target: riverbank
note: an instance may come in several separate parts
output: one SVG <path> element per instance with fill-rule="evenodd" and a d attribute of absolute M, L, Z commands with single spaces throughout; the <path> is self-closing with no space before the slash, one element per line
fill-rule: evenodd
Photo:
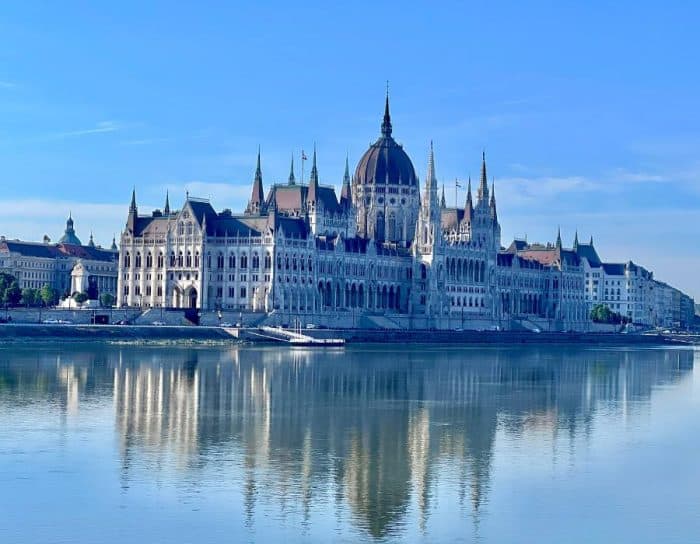
<path fill-rule="evenodd" d="M 348 343 L 469 344 L 543 344 L 654 345 L 692 343 L 693 337 L 689 337 L 690 341 L 661 335 L 594 333 L 575 333 L 515 331 L 450 331 L 331 329 L 304 330 L 304 334 L 318 338 L 343 338 Z M 86 325 L 56 324 L 2 324 L 0 328 L 0 341 L 7 342 L 55 340 L 62 342 L 111 341 L 138 342 L 182 342 L 275 343 L 257 336 L 255 328 L 229 329 L 220 327 L 198 326 Z"/>

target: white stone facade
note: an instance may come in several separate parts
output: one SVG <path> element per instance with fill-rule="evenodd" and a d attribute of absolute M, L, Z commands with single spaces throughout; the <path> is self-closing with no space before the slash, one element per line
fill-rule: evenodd
<path fill-rule="evenodd" d="M 208 201 L 188 197 L 180 210 L 171 211 L 168 198 L 163 210 L 139 216 L 134 193 L 120 246 L 118 300 L 120 306 L 183 308 L 202 311 L 230 310 L 256 312 L 270 323 L 289 324 L 298 319 L 308 323 L 354 327 L 421 328 L 545 328 L 549 330 L 588 330 L 591 305 L 597 300 L 612 304 L 614 299 L 604 298 L 606 281 L 618 281 L 577 247 L 564 249 L 559 236 L 556 244 L 538 245 L 516 241 L 507 249 L 502 248 L 494 188 L 488 188 L 484 156 L 476 199 L 472 200 L 471 182 L 464 209 L 448 208 L 439 199 L 432 144 L 422 193 L 409 157 L 393 139 L 387 100 L 381 138 L 362 156 L 351 179 L 347 162 L 339 200 L 333 187 L 320 185 L 314 152 L 309 184 L 297 184 L 292 167 L 287 184 L 274 184 L 265 196 L 259 155 L 251 196 L 244 214 L 217 213 Z M 654 295 L 648 284 L 652 275 L 630 262 L 625 280 L 630 287 L 619 303 L 642 320 Z M 607 286 L 608 292 L 617 292 L 617 283 Z M 594 285 L 593 273 L 602 275 Z"/>

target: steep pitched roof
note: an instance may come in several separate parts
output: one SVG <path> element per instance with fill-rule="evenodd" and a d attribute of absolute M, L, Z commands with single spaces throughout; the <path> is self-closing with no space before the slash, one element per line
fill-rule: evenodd
<path fill-rule="evenodd" d="M 593 245 L 591 244 L 584 244 L 579 242 L 576 246 L 576 251 L 579 257 L 587 259 L 591 267 L 595 267 L 596 268 L 601 266 L 601 261 Z"/>

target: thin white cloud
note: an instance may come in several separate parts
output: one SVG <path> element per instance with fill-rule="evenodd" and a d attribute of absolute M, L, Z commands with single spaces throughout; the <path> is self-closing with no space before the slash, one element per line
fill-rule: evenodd
<path fill-rule="evenodd" d="M 51 138 L 59 139 L 84 136 L 89 135 L 116 132 L 124 127 L 115 121 L 103 121 L 98 123 L 93 128 L 76 130 L 61 132 L 51 135 Z"/>
<path fill-rule="evenodd" d="M 143 139 L 138 139 L 122 141 L 120 145 L 133 146 L 141 146 L 150 145 L 167 142 L 171 140 L 170 138 L 147 138 Z"/>

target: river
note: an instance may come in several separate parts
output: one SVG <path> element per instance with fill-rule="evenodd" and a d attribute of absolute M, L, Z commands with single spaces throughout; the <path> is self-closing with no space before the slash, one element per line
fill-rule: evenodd
<path fill-rule="evenodd" d="M 0 347 L 0 543 L 83 542 L 514 542 L 692 542 L 700 536 L 700 351 L 682 348 L 565 346 L 392 346 L 354 345 L 332 350 L 242 346 L 205 347 L 35 343 Z"/>

